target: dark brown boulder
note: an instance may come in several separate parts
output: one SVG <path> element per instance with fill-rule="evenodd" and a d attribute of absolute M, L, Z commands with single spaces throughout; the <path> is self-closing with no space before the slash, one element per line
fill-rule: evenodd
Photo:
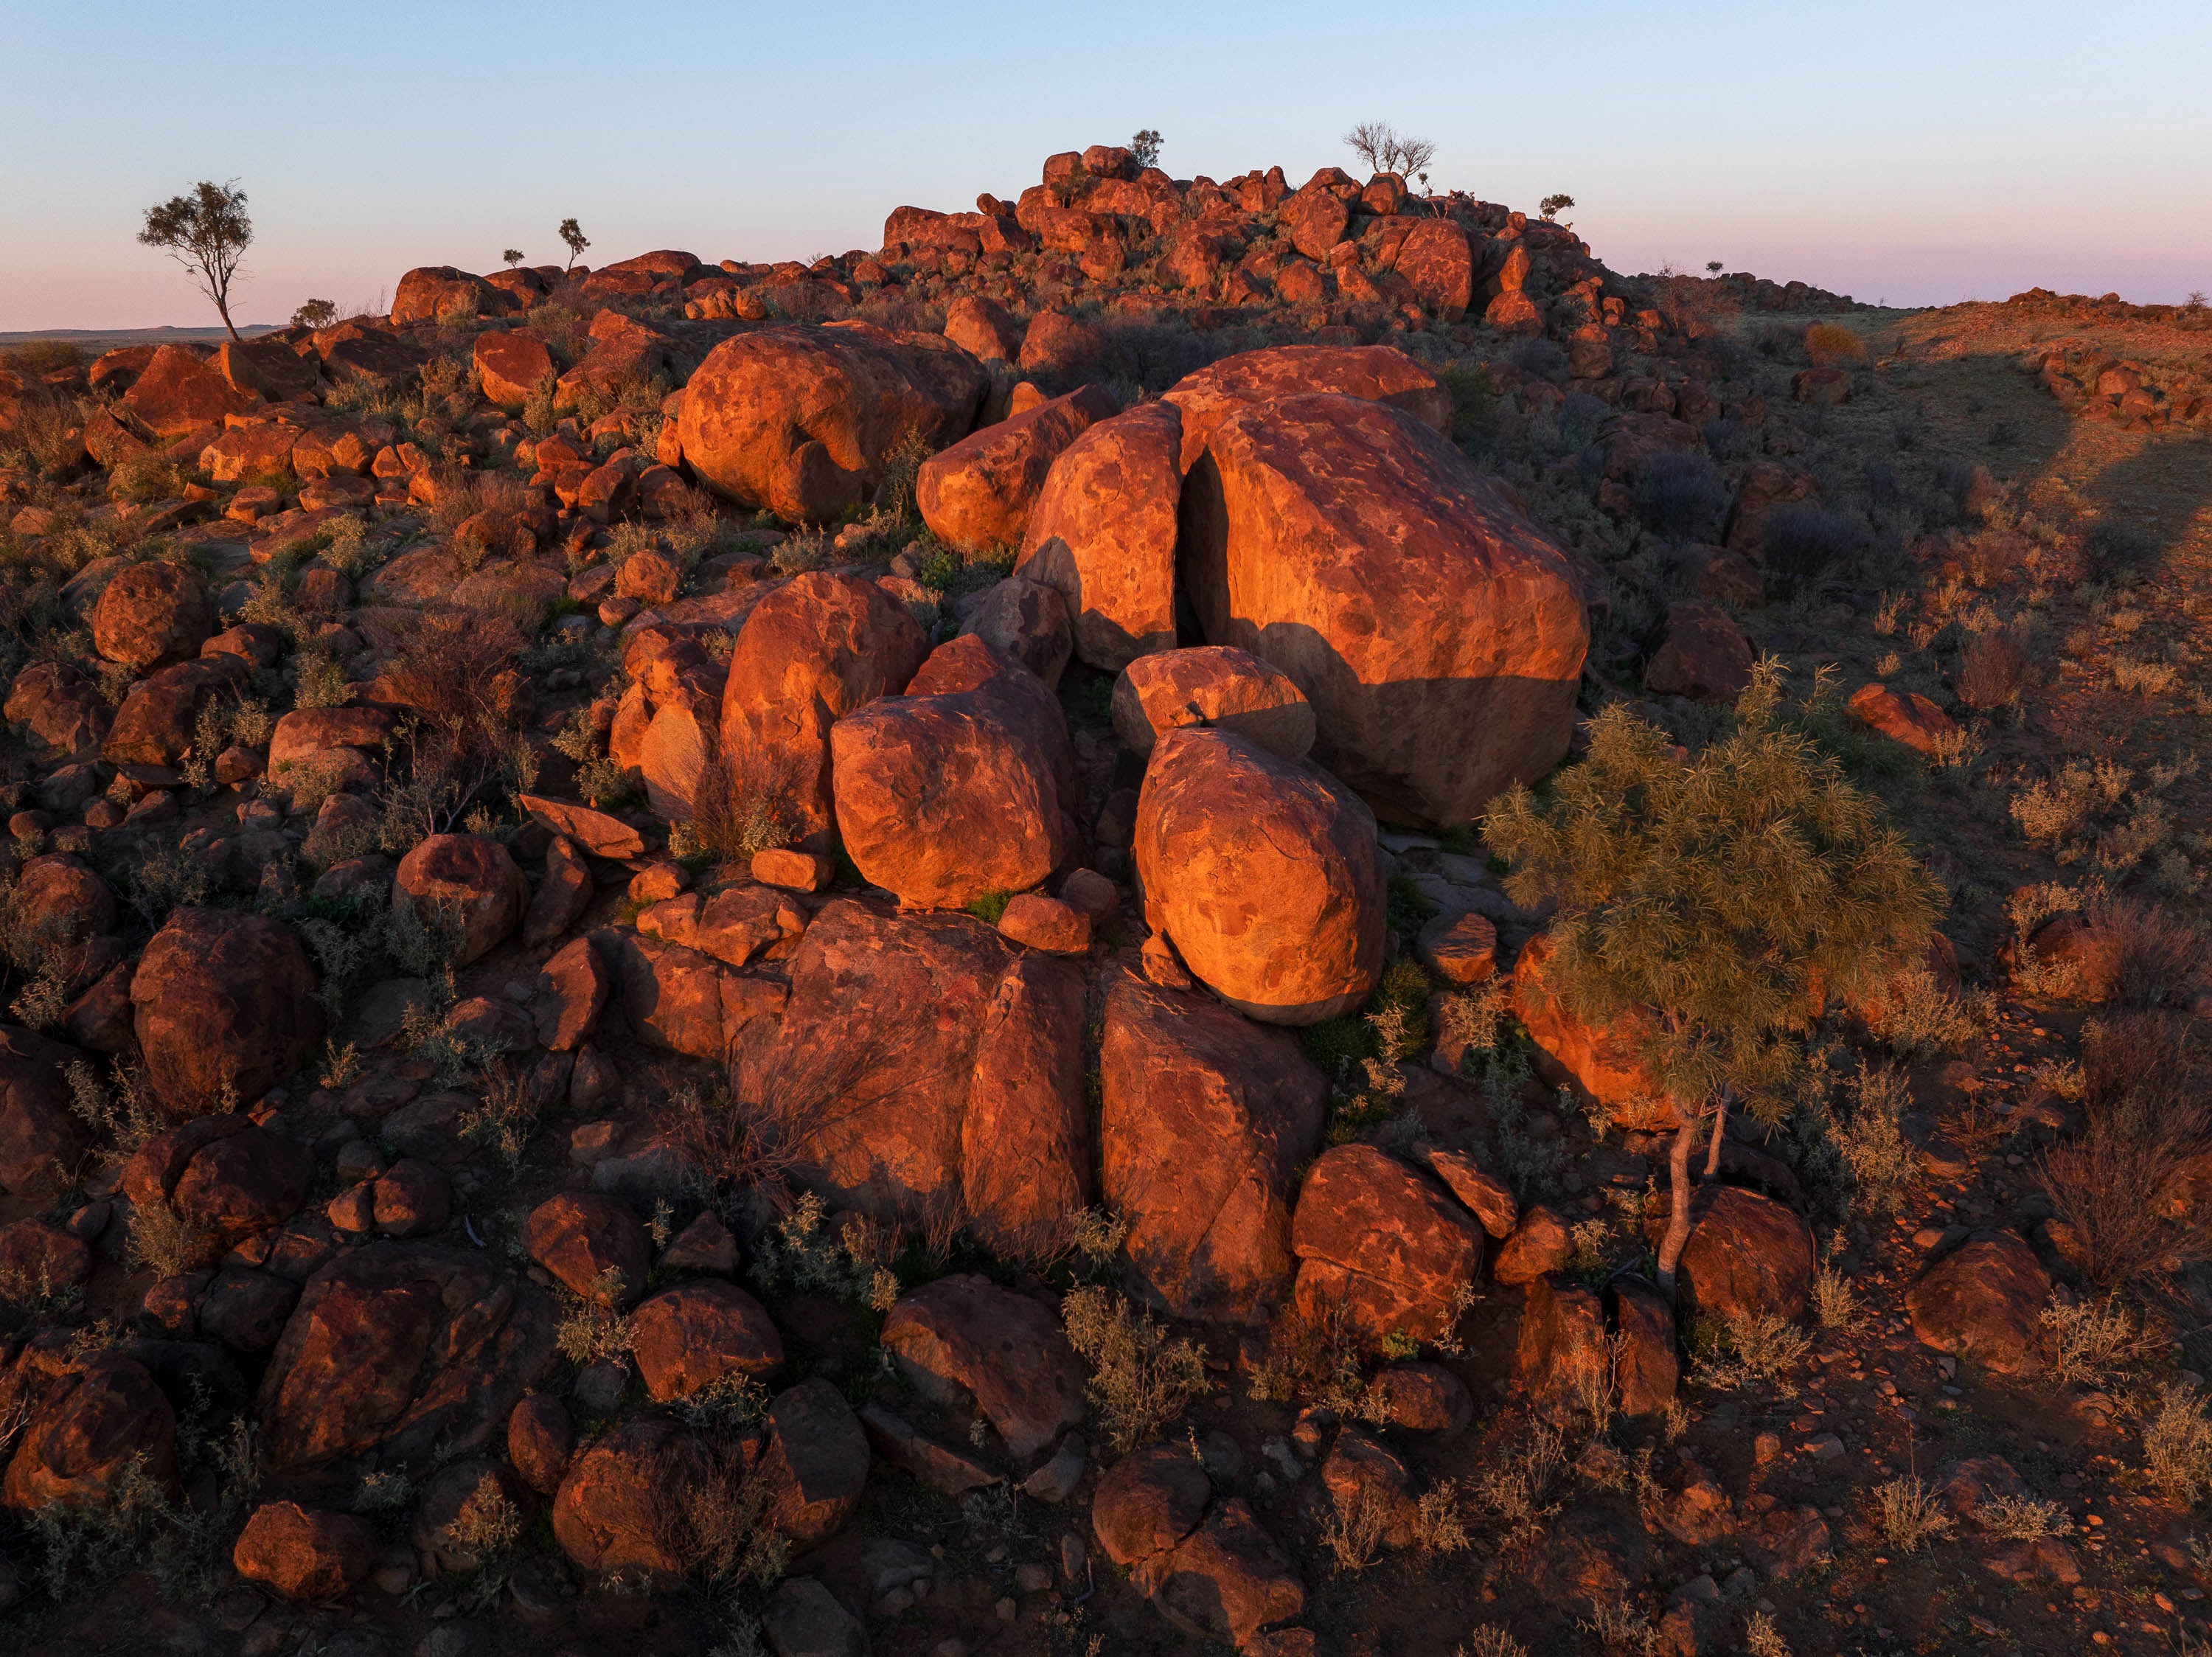
<path fill-rule="evenodd" d="M 878 698 L 830 727 L 830 741 L 837 823 L 846 850 L 864 876 L 915 907 L 962 908 L 988 892 L 1015 892 L 1039 885 L 1066 856 L 1069 839 L 1055 761 L 1066 750 L 1065 722 L 1056 703 L 1033 674 L 971 637 L 941 648 L 988 657 L 988 678 L 968 689 Z"/>
<path fill-rule="evenodd" d="M 1795 1319 L 1804 1312 L 1814 1274 L 1814 1258 L 1811 1233 L 1803 1220 L 1780 1203 L 1738 1186 L 1702 1186 L 1692 1198 L 1692 1228 L 1678 1267 L 1678 1292 L 1686 1308 L 1723 1320 L 1765 1314 Z"/>
<path fill-rule="evenodd" d="M 594 1193 L 561 1192 L 533 1209 L 525 1226 L 524 1242 L 531 1258 L 549 1271 L 574 1295 L 604 1306 L 628 1307 L 643 1292 L 650 1264 L 650 1251 L 645 1230 L 628 1207 L 617 1200 Z"/>
<path fill-rule="evenodd" d="M 781 1366 L 784 1355 L 781 1337 L 764 1307 L 742 1288 L 718 1279 L 697 1279 L 663 1290 L 639 1304 L 631 1315 L 632 1351 L 650 1399 L 659 1404 L 686 1397 L 732 1373 L 758 1379 Z"/>
<path fill-rule="evenodd" d="M 275 1471 L 302 1471 L 375 1448 L 386 1465 L 425 1462 L 434 1445 L 457 1455 L 477 1453 L 501 1429 L 523 1392 L 544 1378 L 554 1358 L 550 1299 L 534 1285 L 461 1254 L 418 1244 L 377 1241 L 340 1255 L 311 1276 L 264 1372 L 257 1404 L 264 1458 Z"/>
<path fill-rule="evenodd" d="M 520 925 L 528 899 L 526 883 L 503 845 L 480 835 L 448 833 L 430 836 L 415 846 L 400 862 L 393 880 L 392 900 L 395 910 L 411 913 L 428 929 L 447 933 L 455 941 L 451 964 L 456 969 L 473 963 L 501 942 Z"/>
<path fill-rule="evenodd" d="M 274 919 L 232 911 L 184 907 L 173 911 L 143 954 L 130 984 L 137 1038 L 155 1093 L 167 1114 L 179 1119 L 254 1101 L 292 1073 L 325 1033 L 324 1010 L 314 997 L 315 977 L 293 931 Z"/>
<path fill-rule="evenodd" d="M 172 1209 L 194 1227 L 228 1245 L 283 1222 L 302 1207 L 314 1181 L 313 1153 L 298 1143 L 246 1122 L 236 1130 L 216 1140 L 191 1155 L 167 1193 Z"/>
<path fill-rule="evenodd" d="M 557 373 L 550 353 L 541 339 L 525 331 L 517 329 L 479 334 L 472 349 L 473 362 L 486 400 L 518 412 L 540 384 Z"/>
<path fill-rule="evenodd" d="M 283 1598 L 298 1602 L 338 1599 L 360 1585 L 375 1562 L 377 1549 L 375 1534 L 367 1524 L 353 1515 L 305 1508 L 290 1502 L 274 1502 L 258 1506 L 239 1535 L 233 1550 L 233 1564 L 243 1578 L 264 1584 Z"/>
<path fill-rule="evenodd" d="M 1613 1372 L 1621 1412 L 1633 1416 L 1663 1410 L 1675 1398 L 1680 1372 L 1674 1311 L 1655 1285 L 1633 1275 L 1621 1273 L 1608 1282 L 1603 1294 L 1616 1344 Z"/>
<path fill-rule="evenodd" d="M 688 1497 L 704 1489 L 712 1474 L 708 1457 L 695 1435 L 681 1423 L 660 1414 L 648 1413 L 627 1416 L 573 1458 L 552 1501 L 551 1524 L 556 1539 L 572 1563 L 583 1570 L 601 1575 L 637 1571 L 650 1579 L 678 1577 L 693 1563 L 696 1547 L 685 1513 Z"/>
<path fill-rule="evenodd" d="M 1082 1079 L 1081 972 L 1069 965 L 1022 957 L 991 929 L 965 915 L 883 915 L 856 901 L 840 899 L 818 911 L 789 964 L 790 1002 L 783 1019 L 750 1026 L 738 1042 L 732 1075 L 738 1094 L 773 1106 L 804 1150 L 806 1182 L 835 1202 L 887 1219 L 933 1204 L 962 1204 L 977 1234 L 1007 1241 L 1047 1232 L 1087 1200 L 1088 1137 Z"/>
<path fill-rule="evenodd" d="M 548 1496 L 560 1487 L 574 1441 L 574 1427 L 567 1410 L 557 1398 L 543 1392 L 530 1392 L 516 1404 L 507 1420 L 505 1442 L 508 1459 L 532 1489 Z"/>
<path fill-rule="evenodd" d="M 0 1025 L 0 1188 L 16 1197 L 40 1202 L 59 1196 L 73 1181 L 76 1164 L 89 1145 L 90 1135 L 70 1107 L 71 1096 L 63 1068 L 79 1055 L 74 1051 L 15 1026 Z"/>
<path fill-rule="evenodd" d="M 1115 1565 L 1133 1571 L 1171 1551 L 1199 1526 L 1212 1500 L 1212 1484 L 1202 1465 L 1184 1449 L 1158 1445 L 1127 1455 L 1101 1476 L 1091 1505 L 1091 1526 L 1102 1549 Z"/>
<path fill-rule="evenodd" d="M 1114 685 L 1111 705 L 1115 734 L 1126 748 L 1140 756 L 1149 756 L 1163 732 L 1193 726 L 1219 729 L 1241 737 L 1291 764 L 1304 760 L 1313 746 L 1316 728 L 1313 710 L 1294 683 L 1277 668 L 1245 651 L 1226 647 L 1194 647 L 1139 656 L 1121 671 Z"/>
<path fill-rule="evenodd" d="M 1937 1261 L 1909 1288 L 1906 1298 L 1916 1337 L 1926 1346 L 1967 1358 L 1998 1374 L 2014 1374 L 2031 1366 L 2039 1315 L 2051 1301 L 2051 1282 L 2031 1246 L 2014 1232 L 1984 1230 Z"/>
<path fill-rule="evenodd" d="M 204 427 L 221 426 L 228 415 L 245 413 L 253 400 L 235 390 L 216 369 L 182 346 L 163 345 L 155 348 L 145 366 L 122 397 L 125 408 L 158 437 L 177 437 Z"/>
<path fill-rule="evenodd" d="M 818 572 L 801 576 L 763 598 L 750 612 L 732 653 L 721 704 L 720 737 L 724 765 L 739 783 L 785 811 L 795 838 L 819 833 L 833 823 L 830 746 L 832 725 L 876 698 L 902 692 L 930 651 L 920 627 L 905 608 L 872 581 Z"/>
<path fill-rule="evenodd" d="M 158 669 L 133 685 L 118 709 L 100 746 L 100 757 L 113 765 L 174 765 L 184 758 L 194 741 L 200 710 L 210 698 L 242 691 L 249 678 L 244 664 L 234 656 L 222 655 L 178 662 Z"/>
<path fill-rule="evenodd" d="M 828 1380 L 812 1379 L 776 1397 L 767 1416 L 769 1441 L 758 1470 L 771 1494 L 767 1520 L 800 1551 L 812 1547 L 841 1531 L 856 1512 L 865 1489 L 871 1457 L 866 1433 L 842 1395 Z"/>
<path fill-rule="evenodd" d="M 1164 990 L 1124 970 L 1113 978 L 1106 994 L 1101 1060 L 1103 1198 L 1128 1223 L 1127 1255 L 1143 1291 L 1177 1317 L 1263 1322 L 1290 1293 L 1294 1263 L 1291 1245 L 1292 1174 L 1318 1145 L 1328 1092 L 1326 1081 L 1287 1033 L 1255 1025 L 1207 996 Z"/>
<path fill-rule="evenodd" d="M 1382 346 L 1289 345 L 1246 351 L 1218 361 L 1179 381 L 1163 398 L 1182 413 L 1181 470 L 1188 473 L 1222 421 L 1241 410 L 1307 394 L 1325 393 L 1346 396 L 1399 408 L 1437 433 L 1449 435 L 1452 406 L 1449 393 L 1433 373 L 1407 354 Z"/>
<path fill-rule="evenodd" d="M 1305 1608 L 1304 1589 L 1292 1563 L 1242 1498 L 1230 1497 L 1217 1503 L 1198 1529 L 1184 1540 L 1158 1573 L 1152 1592 L 1154 1601 L 1170 1620 L 1191 1633 L 1248 1648 L 1261 1630 L 1298 1616 Z"/>
<path fill-rule="evenodd" d="M 1300 1189 L 1291 1230 L 1291 1249 L 1299 1260 L 1295 1302 L 1309 1321 L 1322 1325 L 1333 1313 L 1342 1315 L 1351 1328 L 1374 1343 L 1395 1334 L 1431 1343 L 1449 1337 L 1480 1271 L 1484 1234 L 1470 1215 L 1431 1182 L 1371 1145 L 1342 1145 L 1326 1151 L 1314 1163 Z"/>
<path fill-rule="evenodd" d="M 1182 481 L 1181 413 L 1173 404 L 1152 401 L 1091 425 L 1065 448 L 1053 464 L 1027 519 L 1017 572 L 1058 590 L 1071 620 L 1074 653 L 1095 667 L 1115 671 L 1149 651 L 1171 649 L 1176 642 L 1175 600 L 1176 515 Z"/>
<path fill-rule="evenodd" d="M 915 503 L 927 524 L 940 539 L 966 556 L 1022 545 L 1033 507 L 1055 461 L 1085 429 L 1118 412 L 1113 396 L 1101 387 L 1087 386 L 971 434 L 924 461 L 915 479 Z"/>
<path fill-rule="evenodd" d="M 33 1513 L 58 1503 L 79 1508 L 105 1508 L 115 1499 L 119 1482 L 137 1465 L 159 1485 L 173 1485 L 176 1476 L 174 1412 L 167 1397 L 145 1366 L 115 1351 L 98 1353 L 68 1368 L 27 1418 L 0 1484 L 0 1498 L 18 1513 Z"/>
<path fill-rule="evenodd" d="M 214 630 L 215 611 L 204 578 L 191 566 L 155 559 L 127 565 L 110 580 L 93 608 L 90 620 L 94 648 L 103 658 L 141 672 L 196 657 Z"/>
<path fill-rule="evenodd" d="M 979 1410 L 999 1433 L 1017 1465 L 1027 1465 L 1085 1420 L 1086 1376 L 1050 1307 L 972 1274 L 958 1274 L 933 1282 L 902 1297 L 885 1320 L 880 1340 L 918 1391 L 937 1404 Z"/>
<path fill-rule="evenodd" d="M 1682 696 L 1700 702 L 1732 704 L 1749 683 L 1753 661 L 1752 649 L 1739 626 L 1716 606 L 1699 600 L 1680 600 L 1669 606 L 1662 641 L 1650 657 L 1644 673 L 1644 687 L 1655 695 Z"/>

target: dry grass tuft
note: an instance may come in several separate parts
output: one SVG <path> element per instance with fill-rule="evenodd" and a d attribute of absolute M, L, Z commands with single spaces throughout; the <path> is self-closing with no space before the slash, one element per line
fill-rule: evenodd
<path fill-rule="evenodd" d="M 1205 1369 L 1205 1349 L 1186 1339 L 1173 1338 L 1146 1313 L 1109 1288 L 1085 1285 L 1069 1291 L 1060 1308 L 1070 1343 L 1093 1371 L 1087 1392 L 1117 1453 L 1126 1453 L 1149 1439 L 1182 1412 L 1191 1401 L 1212 1390 Z"/>
<path fill-rule="evenodd" d="M 2045 1153 L 2038 1169 L 2038 1181 L 2061 1220 L 2071 1227 L 2086 1276 L 2101 1287 L 2114 1288 L 2152 1271 L 2212 1258 L 2212 1214 L 2196 1189 L 2195 1161 L 2212 1143 L 2212 1037 L 2177 1014 L 2129 1014 L 2092 1022 L 2084 1031 L 2081 1063 L 2084 1131 Z"/>
<path fill-rule="evenodd" d="M 1875 1525 L 1890 1547 L 1905 1554 L 1916 1553 L 1929 1544 L 1953 1534 L 1956 1523 L 1936 1491 L 1914 1474 L 1888 1481 L 1873 1491 L 1876 1503 Z"/>
<path fill-rule="evenodd" d="M 2193 1386 L 2176 1382 L 2165 1387 L 2142 1430 L 2144 1470 L 2148 1477 L 2176 1502 L 2191 1507 L 2212 1489 L 2212 1420 L 2207 1417 L 2203 1395 Z"/>

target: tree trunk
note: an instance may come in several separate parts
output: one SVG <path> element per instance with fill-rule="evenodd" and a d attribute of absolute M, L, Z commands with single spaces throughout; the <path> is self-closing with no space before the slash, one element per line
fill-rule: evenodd
<path fill-rule="evenodd" d="M 1724 1089 L 1714 1102 L 1714 1120 L 1706 1163 L 1703 1176 L 1704 1182 L 1710 1183 L 1718 1176 L 1724 1126 L 1727 1118 L 1729 1095 Z"/>
<path fill-rule="evenodd" d="M 1691 1185 L 1689 1170 L 1693 1138 L 1698 1124 L 1695 1120 L 1686 1121 L 1679 1130 L 1670 1151 L 1671 1211 L 1668 1226 L 1657 1256 L 1658 1286 L 1671 1303 L 1675 1296 L 1675 1271 L 1690 1232 Z"/>

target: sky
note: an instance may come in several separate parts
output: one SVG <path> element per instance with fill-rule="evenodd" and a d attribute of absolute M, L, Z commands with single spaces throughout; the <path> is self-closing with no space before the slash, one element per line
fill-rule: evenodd
<path fill-rule="evenodd" d="M 1035 183 L 1046 155 L 1159 129 L 1163 166 L 1181 179 L 1280 164 L 1293 181 L 1351 158 L 1340 136 L 1357 121 L 1381 119 L 1437 143 L 1433 183 L 1527 209 L 1553 191 L 1577 198 L 1566 217 L 1617 271 L 1723 265 L 1902 306 L 2000 298 L 2030 286 L 2168 303 L 2212 285 L 2212 3 L 2138 0 L 2109 9 L 2035 0 L 1892 0 L 1421 4 L 1018 3 L 650 4 L 386 0 L 372 8 L 229 0 L 223 6 L 0 0 L 0 331 L 211 324 L 212 309 L 173 265 L 134 240 L 146 207 L 207 178 L 240 182 L 257 227 L 233 310 L 239 321 L 283 321 L 307 297 L 374 304 L 419 264 L 495 269 L 505 247 L 557 262 L 559 220 L 580 218 L 595 264 L 672 246 L 708 259 L 804 258 L 879 244 L 883 217 L 902 203 L 953 210 Z"/>

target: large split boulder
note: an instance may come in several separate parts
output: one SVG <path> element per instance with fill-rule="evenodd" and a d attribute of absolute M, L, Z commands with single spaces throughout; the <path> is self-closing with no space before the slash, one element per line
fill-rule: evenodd
<path fill-rule="evenodd" d="M 942 646 L 902 696 L 878 698 L 830 727 L 836 819 L 845 849 L 864 876 L 914 906 L 963 908 L 988 892 L 1014 892 L 1038 886 L 1068 854 L 1073 822 L 1060 783 L 1073 771 L 1064 717 L 1055 699 L 1036 676 L 972 634 Z"/>
<path fill-rule="evenodd" d="M 1073 963 L 1019 953 L 993 929 L 963 914 L 884 914 L 860 900 L 838 899 L 817 913 L 789 965 L 790 1002 L 783 1018 L 749 1026 L 735 1046 L 732 1075 L 737 1095 L 770 1112 L 803 1151 L 807 1182 L 836 1203 L 890 1220 L 939 1207 L 963 1209 L 972 1231 L 1000 1247 L 1049 1237 L 1090 1200 L 1088 1111 L 1084 1089 L 1082 971 Z"/>
<path fill-rule="evenodd" d="M 802 575 L 761 600 L 750 612 L 730 657 L 719 724 L 722 763 L 734 782 L 752 794 L 777 801 L 790 812 L 790 826 L 800 836 L 819 833 L 833 822 L 830 741 L 833 724 L 876 698 L 902 692 L 929 653 L 922 631 L 908 610 L 874 582 L 818 571 Z"/>
<path fill-rule="evenodd" d="M 1301 1313 L 1317 1325 L 1340 1312 L 1351 1329 L 1376 1343 L 1394 1334 L 1431 1343 L 1449 1337 L 1480 1270 L 1484 1232 L 1471 1215 L 1439 1186 L 1371 1145 L 1352 1144 L 1333 1148 L 1317 1158 L 1300 1189 L 1292 1225 L 1291 1246 L 1299 1261 L 1295 1295 Z"/>
<path fill-rule="evenodd" d="M 975 432 L 924 461 L 915 481 L 915 502 L 929 529 L 957 551 L 968 555 L 1021 546 L 1033 507 L 1055 461 L 1086 429 L 1117 412 L 1113 395 L 1101 387 L 1087 386 Z"/>
<path fill-rule="evenodd" d="M 1187 728 L 1167 731 L 1153 751 L 1139 801 L 1133 848 L 1148 924 L 1171 941 L 1191 972 L 1239 1010 L 1269 1023 L 1309 1024 L 1349 1011 L 1370 996 L 1382 972 L 1384 924 L 1383 881 L 1374 816 L 1355 795 L 1316 770 L 1293 764 L 1229 731 Z"/>
<path fill-rule="evenodd" d="M 678 425 L 683 455 L 702 483 L 727 499 L 796 521 L 822 523 L 872 496 L 898 444 L 916 439 L 935 450 L 968 434 L 988 381 L 976 359 L 939 334 L 892 333 L 861 322 L 824 326 L 791 325 L 757 328 L 716 345 L 688 381 Z"/>
<path fill-rule="evenodd" d="M 181 908 L 173 911 L 143 953 L 130 983 L 136 1033 L 155 1093 L 170 1117 L 179 1119 L 253 1102 L 293 1072 L 325 1033 L 325 1014 L 315 996 L 315 976 L 292 929 L 270 918 L 229 910 Z"/>
<path fill-rule="evenodd" d="M 1468 822 L 1507 786 L 1538 777 L 1565 757 L 1589 637 L 1582 588 L 1565 551 L 1486 481 L 1449 441 L 1403 410 L 1352 397 L 1310 394 L 1232 409 L 1206 434 L 1182 496 L 1180 570 L 1208 642 L 1244 649 L 1283 669 L 1315 707 L 1319 728 L 1315 756 L 1389 819 L 1425 826 Z"/>
<path fill-rule="evenodd" d="M 1054 462 L 1027 520 L 1017 572 L 1059 590 L 1072 621 L 1075 654 L 1090 665 L 1113 672 L 1146 652 L 1170 649 L 1176 642 L 1175 600 L 1176 519 L 1182 484 L 1180 411 L 1172 404 L 1155 400 L 1097 423 L 1079 436 Z"/>
<path fill-rule="evenodd" d="M 1115 976 L 1106 995 L 1101 1063 L 1103 1197 L 1129 1224 L 1127 1250 L 1136 1280 L 1147 1296 L 1176 1316 L 1249 1323 L 1265 1321 L 1290 1294 L 1294 1263 L 1291 1244 L 1292 1175 L 1317 1148 L 1327 1102 L 1327 1081 L 1286 1032 L 1254 1024 L 1209 996 L 1161 988 L 1125 970 Z"/>

